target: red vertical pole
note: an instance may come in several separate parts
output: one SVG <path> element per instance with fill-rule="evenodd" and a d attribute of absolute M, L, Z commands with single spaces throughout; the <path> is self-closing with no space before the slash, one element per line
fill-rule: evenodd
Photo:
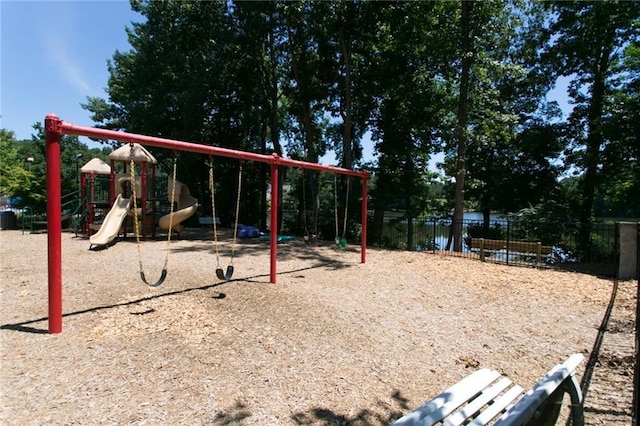
<path fill-rule="evenodd" d="M 367 177 L 366 175 L 362 177 L 362 200 L 361 227 L 361 263 L 366 263 L 366 252 L 367 236 L 368 214 L 368 192 Z"/>
<path fill-rule="evenodd" d="M 278 226 L 278 202 L 279 204 L 278 193 L 279 184 L 278 179 L 278 158 L 277 154 L 274 154 L 274 161 L 271 165 L 271 210 L 270 233 L 270 282 L 276 285 L 277 248 Z"/>
<path fill-rule="evenodd" d="M 81 207 L 80 214 L 82 215 L 83 212 L 85 212 L 88 206 L 87 203 L 86 182 L 86 173 L 81 172 L 80 179 L 80 196 L 81 204 L 80 209 Z M 84 233 L 86 232 L 86 215 L 85 218 L 81 221 L 80 226 L 81 232 Z"/>
<path fill-rule="evenodd" d="M 109 176 L 109 204 L 113 204 L 115 200 L 115 164 L 113 160 L 110 160 L 110 171 L 111 169 Z"/>
<path fill-rule="evenodd" d="M 91 171 L 90 178 L 90 191 L 89 210 L 88 217 L 86 221 L 87 227 L 87 235 L 89 238 L 92 234 L 92 229 L 91 225 L 94 223 L 95 217 L 95 174 Z"/>
<path fill-rule="evenodd" d="M 48 236 L 48 312 L 49 334 L 62 333 L 62 304 L 61 243 L 61 184 L 60 145 L 61 133 L 60 129 L 61 121 L 55 114 L 48 114 L 45 119 L 46 159 L 47 214 Z"/>

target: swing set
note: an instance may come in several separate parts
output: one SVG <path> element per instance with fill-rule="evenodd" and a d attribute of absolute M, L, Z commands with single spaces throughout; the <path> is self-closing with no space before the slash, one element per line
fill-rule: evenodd
<path fill-rule="evenodd" d="M 256 161 L 269 164 L 271 169 L 270 270 L 270 283 L 276 284 L 277 266 L 277 245 L 278 207 L 280 202 L 278 194 L 279 167 L 284 166 L 330 172 L 362 179 L 361 222 L 361 264 L 366 262 L 367 206 L 367 185 L 369 174 L 365 171 L 358 171 L 283 158 L 275 154 L 267 155 L 136 134 L 75 125 L 62 121 L 56 114 L 48 114 L 45 118 L 45 125 L 47 176 L 48 262 L 48 290 L 49 334 L 62 333 L 62 309 L 61 190 L 61 171 L 60 144 L 62 135 L 72 135 L 130 143 L 173 150 L 174 155 L 170 221 L 165 262 L 158 282 L 148 282 L 144 274 L 139 239 L 140 231 L 136 230 L 139 263 L 141 279 L 149 286 L 159 286 L 166 279 L 168 258 L 174 209 L 177 162 L 176 152 L 183 151 L 230 158 L 241 159 L 239 171 L 238 198 L 236 202 L 236 214 L 230 262 L 225 271 L 220 265 L 219 259 L 217 230 L 214 211 L 214 241 L 217 259 L 216 276 L 222 280 L 230 280 L 234 272 L 233 263 L 237 233 L 237 226 L 242 174 L 242 160 Z M 213 187 L 213 169 L 210 167 L 210 190 L 212 194 L 212 209 L 215 209 Z M 134 215 L 137 215 L 135 183 L 132 188 L 134 203 Z M 345 208 L 345 221 L 340 244 L 344 239 L 346 232 L 346 206 Z M 134 168 L 131 167 L 132 181 L 135 182 Z M 336 226 L 336 243 L 338 244 L 338 226 Z M 134 222 L 137 226 L 138 220 L 134 216 Z"/>
<path fill-rule="evenodd" d="M 347 245 L 346 235 L 347 229 L 348 208 L 350 187 L 350 176 L 347 175 L 343 226 L 341 235 L 339 232 L 338 196 L 338 185 L 337 174 L 334 173 L 334 179 L 333 183 L 334 193 L 335 238 L 335 244 L 337 249 L 345 249 Z M 310 234 L 308 227 L 306 204 L 307 206 L 305 170 L 303 168 L 302 173 L 302 194 L 303 202 L 302 206 L 303 212 L 303 226 L 305 234 L 304 239 L 305 243 L 309 244 L 318 238 L 318 224 L 319 206 L 315 206 L 314 211 L 314 233 Z"/>

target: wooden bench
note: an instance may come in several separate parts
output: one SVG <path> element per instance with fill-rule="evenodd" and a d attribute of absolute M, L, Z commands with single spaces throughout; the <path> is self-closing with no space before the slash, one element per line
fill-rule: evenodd
<path fill-rule="evenodd" d="M 485 368 L 475 372 L 412 412 L 399 419 L 393 424 L 398 426 L 417 425 L 483 425 L 492 424 L 501 426 L 510 425 L 554 425 L 558 417 L 565 392 L 569 393 L 571 401 L 571 412 L 574 425 L 584 426 L 582 394 L 578 383 L 574 375 L 577 367 L 584 358 L 582 354 L 574 354 L 563 363 L 555 366 L 530 390 L 525 393 L 522 387 L 516 385 L 496 371 Z"/>
<path fill-rule="evenodd" d="M 504 240 L 498 240 L 479 238 L 471 238 L 470 249 L 479 250 L 480 261 L 485 261 L 485 252 L 490 251 L 507 250 L 510 254 L 515 253 L 535 255 L 537 264 L 540 264 L 542 260 L 542 255 L 546 256 L 553 252 L 553 246 L 544 246 L 539 242 L 508 241 Z"/>

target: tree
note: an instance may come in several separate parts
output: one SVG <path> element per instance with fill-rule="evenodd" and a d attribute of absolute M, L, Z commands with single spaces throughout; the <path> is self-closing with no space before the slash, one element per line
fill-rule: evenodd
<path fill-rule="evenodd" d="M 12 131 L 0 130 L 2 156 L 0 180 L 0 193 L 12 197 L 19 197 L 23 200 L 22 204 L 40 212 L 44 211 L 47 197 L 46 190 L 46 160 L 44 130 L 41 123 L 36 123 L 32 126 L 35 131 L 30 140 L 16 140 Z M 94 157 L 108 161 L 109 148 L 99 149 L 90 149 L 75 136 L 64 135 L 61 139 L 61 154 L 60 158 L 61 174 L 61 190 L 63 195 L 74 194 L 79 190 L 78 183 L 78 167 L 83 165 L 77 161 L 81 158 L 86 161 Z M 76 156 L 81 153 L 81 157 Z"/>
<path fill-rule="evenodd" d="M 557 104 L 547 102 L 545 96 L 555 79 L 549 72 L 539 67 L 539 48 L 545 17 L 534 3 L 511 2 L 508 7 L 492 11 L 490 26 L 497 29 L 494 37 L 486 36 L 478 41 L 481 47 L 476 55 L 472 76 L 472 110 L 469 118 L 472 127 L 468 148 L 467 169 L 469 181 L 465 195 L 467 199 L 477 200 L 479 208 L 483 213 L 485 230 L 489 228 L 491 211 L 514 212 L 530 205 L 535 205 L 552 192 L 563 169 L 557 160 L 564 148 L 561 137 L 563 126 L 556 123 L 561 114 Z"/>
<path fill-rule="evenodd" d="M 620 64 L 621 76 L 619 82 L 613 90 L 611 100 L 604 118 L 603 131 L 606 143 L 602 151 L 603 160 L 600 178 L 602 183 L 596 194 L 602 200 L 603 208 L 599 213 L 606 216 L 629 217 L 640 217 L 640 152 L 640 42 L 634 41 L 625 48 L 624 55 Z"/>
<path fill-rule="evenodd" d="M 444 118 L 450 98 L 440 73 L 440 68 L 445 50 L 438 45 L 443 33 L 440 28 L 447 25 L 450 17 L 448 3 L 416 2 L 412 3 L 386 3 L 378 7 L 376 29 L 368 79 L 374 106 L 372 117 L 372 139 L 379 154 L 379 162 L 376 172 L 376 185 L 372 192 L 375 200 L 374 227 L 374 240 L 381 230 L 384 211 L 392 206 L 404 210 L 408 228 L 407 247 L 413 249 L 413 220 L 424 212 L 428 204 L 426 189 L 432 177 L 427 167 L 430 154 L 439 143 L 441 123 Z"/>
<path fill-rule="evenodd" d="M 464 210 L 464 200 L 465 196 L 464 192 L 466 173 L 466 163 L 468 139 L 468 107 L 469 77 L 474 48 L 471 44 L 470 29 L 471 23 L 470 14 L 471 2 L 461 0 L 461 17 L 460 21 L 461 37 L 461 47 L 460 51 L 461 57 L 460 79 L 457 114 L 456 141 L 457 148 L 456 159 L 456 168 L 455 195 L 453 222 L 454 251 L 462 252 L 462 222 Z"/>
<path fill-rule="evenodd" d="M 445 75 L 458 95 L 454 134 L 449 135 L 445 167 L 449 174 L 455 176 L 455 184 L 453 226 L 453 244 L 455 252 L 462 250 L 462 220 L 467 200 L 477 199 L 484 213 L 487 227 L 490 210 L 507 207 L 500 198 L 507 188 L 512 196 L 511 184 L 515 182 L 513 162 L 514 158 L 525 159 L 517 142 L 527 139 L 518 137 L 518 133 L 524 131 L 529 127 L 540 127 L 541 120 L 534 120 L 537 111 L 546 107 L 540 103 L 549 84 L 535 69 L 536 46 L 530 39 L 536 40 L 537 32 L 542 20 L 538 14 L 529 14 L 533 10 L 523 2 L 516 0 L 508 2 L 460 2 L 458 26 L 452 33 L 457 44 L 452 47 L 453 55 L 451 65 Z M 526 167 L 521 167 L 519 173 L 528 173 Z M 520 160 L 520 166 L 528 163 Z"/>
<path fill-rule="evenodd" d="M 582 172 L 582 199 L 579 216 L 583 231 L 581 240 L 587 245 L 589 238 L 589 229 L 596 191 L 600 184 L 603 150 L 607 143 L 605 131 L 605 115 L 612 91 L 612 82 L 619 74 L 618 64 L 625 45 L 637 38 L 640 4 L 636 2 L 615 1 L 597 2 L 570 1 L 545 3 L 550 13 L 548 31 L 549 42 L 545 47 L 545 62 L 556 71 L 557 75 L 571 77 L 568 93 L 574 103 L 574 108 L 569 118 L 569 131 L 566 136 L 570 147 L 567 153 L 567 160 L 577 171 Z"/>
<path fill-rule="evenodd" d="M 25 169 L 27 157 L 22 157 L 19 153 L 18 144 L 13 132 L 5 129 L 0 129 L 0 150 L 2 153 L 2 160 L 0 163 L 0 194 L 10 197 L 20 196 L 24 196 L 32 191 L 33 179 L 34 176 L 32 172 Z"/>

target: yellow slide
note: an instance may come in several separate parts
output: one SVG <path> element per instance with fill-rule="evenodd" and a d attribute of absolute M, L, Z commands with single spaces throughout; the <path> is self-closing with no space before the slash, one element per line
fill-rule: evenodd
<path fill-rule="evenodd" d="M 196 211 L 198 207 L 198 203 L 196 198 L 192 197 L 188 188 L 186 185 L 177 180 L 176 179 L 175 188 L 175 202 L 177 203 L 177 207 L 173 214 L 172 226 L 173 230 L 180 232 L 181 228 L 180 223 L 192 216 Z M 160 217 L 158 225 L 161 229 L 166 230 L 169 228 L 170 214 Z M 168 194 L 170 199 L 172 187 L 172 179 L 169 177 L 168 186 Z"/>
<path fill-rule="evenodd" d="M 120 230 L 123 221 L 129 211 L 131 200 L 130 198 L 123 198 L 121 193 L 119 194 L 114 203 L 111 209 L 104 219 L 102 224 L 97 233 L 92 235 L 89 240 L 91 245 L 95 245 L 100 246 L 109 244 L 118 234 Z"/>

